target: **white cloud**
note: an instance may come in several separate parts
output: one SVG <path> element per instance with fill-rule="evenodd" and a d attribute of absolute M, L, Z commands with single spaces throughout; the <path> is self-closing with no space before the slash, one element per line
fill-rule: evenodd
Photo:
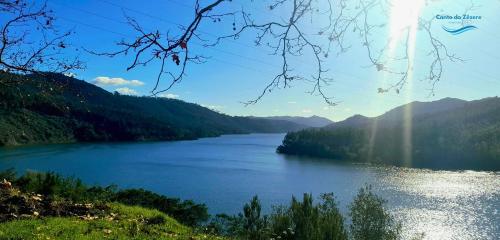
<path fill-rule="evenodd" d="M 64 73 L 65 76 L 75 78 L 77 75 L 76 74 L 71 72 L 66 72 L 68 73 Z"/>
<path fill-rule="evenodd" d="M 137 80 L 127 80 L 119 77 L 113 78 L 101 76 L 94 79 L 93 79 L 92 83 L 96 85 L 103 86 L 111 85 L 116 86 L 126 85 L 135 86 L 140 86 L 144 85 L 144 82 Z"/>
<path fill-rule="evenodd" d="M 289 101 L 288 104 L 296 104 L 298 102 L 294 101 Z"/>
<path fill-rule="evenodd" d="M 312 110 L 308 109 L 303 109 L 302 112 L 305 113 L 312 113 Z"/>
<path fill-rule="evenodd" d="M 209 105 L 201 104 L 202 107 L 208 108 L 212 110 L 219 110 L 225 108 L 225 106 L 217 105 Z"/>
<path fill-rule="evenodd" d="M 119 88 L 115 89 L 115 91 L 121 94 L 126 95 L 138 95 L 138 92 L 136 90 L 125 87 L 121 88 Z"/>
<path fill-rule="evenodd" d="M 172 99 L 178 99 L 179 97 L 180 96 L 175 94 L 169 93 L 164 93 L 157 95 L 160 97 Z"/>

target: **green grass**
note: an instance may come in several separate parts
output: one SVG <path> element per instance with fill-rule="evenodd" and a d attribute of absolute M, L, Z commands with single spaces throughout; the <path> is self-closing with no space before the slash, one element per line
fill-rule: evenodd
<path fill-rule="evenodd" d="M 139 207 L 133 207 L 115 203 L 110 203 L 110 214 L 104 217 L 93 219 L 90 218 L 84 219 L 76 217 L 52 217 L 36 219 L 19 220 L 2 223 L 0 225 L 0 239 L 41 239 L 45 240 L 52 239 L 160 239 L 223 239 L 220 237 L 195 233 L 192 228 L 187 227 L 179 223 L 174 219 L 156 210 L 151 210 Z"/>

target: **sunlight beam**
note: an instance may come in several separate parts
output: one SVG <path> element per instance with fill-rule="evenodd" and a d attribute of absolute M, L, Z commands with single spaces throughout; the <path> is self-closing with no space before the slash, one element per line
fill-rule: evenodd
<path fill-rule="evenodd" d="M 413 73 L 418 24 L 419 17 L 421 13 L 421 10 L 425 3 L 424 0 L 392 0 L 390 3 L 391 7 L 390 16 L 389 40 L 390 39 L 388 55 L 389 59 L 394 59 L 398 56 L 395 56 L 398 51 L 403 51 L 406 61 L 407 74 L 405 94 L 405 102 L 410 103 L 413 99 Z M 403 143 L 402 148 L 405 165 L 410 167 L 412 160 L 412 108 L 410 104 L 403 110 Z"/>

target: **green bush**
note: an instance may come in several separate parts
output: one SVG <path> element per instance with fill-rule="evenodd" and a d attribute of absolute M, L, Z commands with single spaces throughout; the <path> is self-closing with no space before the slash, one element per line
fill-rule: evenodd
<path fill-rule="evenodd" d="M 16 171 L 12 168 L 10 168 L 0 172 L 0 181 L 4 180 L 4 179 L 8 181 L 12 181 L 16 179 Z"/>
<path fill-rule="evenodd" d="M 261 217 L 261 204 L 257 196 L 254 196 L 250 203 L 245 204 L 243 210 L 243 228 L 244 226 L 243 236 L 247 239 L 258 240 L 262 240 L 267 239 L 267 233 L 266 229 L 267 223 L 267 216 Z"/>
<path fill-rule="evenodd" d="M 385 201 L 371 191 L 371 187 L 367 186 L 360 189 L 356 197 L 350 206 L 350 213 L 351 221 L 350 230 L 353 240 L 388 240 L 401 239 L 400 235 L 401 227 L 387 211 L 384 207 Z"/>
<path fill-rule="evenodd" d="M 325 194 L 321 195 L 319 204 L 313 204 L 313 199 L 311 194 L 304 194 L 302 203 L 293 197 L 290 206 L 276 206 L 270 215 L 261 215 L 261 203 L 256 196 L 250 202 L 244 205 L 243 212 L 236 216 L 218 215 L 208 226 L 214 232 L 218 234 L 252 240 L 267 239 L 300 240 L 304 239 L 313 240 L 342 240 L 347 239 L 347 233 L 344 227 L 343 218 L 338 209 L 333 194 Z"/>
<path fill-rule="evenodd" d="M 165 213 L 166 213 L 175 218 L 182 223 L 191 226 L 196 226 L 208 220 L 209 216 L 207 207 L 203 204 L 197 204 L 190 200 L 182 201 L 177 198 L 171 198 L 142 189 L 125 189 L 127 190 L 122 190 L 115 193 L 111 200 L 112 201 L 118 202 L 129 205 L 136 205 L 148 208 L 156 209 Z"/>

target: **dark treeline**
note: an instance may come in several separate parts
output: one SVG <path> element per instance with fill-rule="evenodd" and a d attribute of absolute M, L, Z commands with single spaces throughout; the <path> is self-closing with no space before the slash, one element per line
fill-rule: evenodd
<path fill-rule="evenodd" d="M 28 201 L 29 209 L 25 210 L 24 219 L 31 217 L 43 217 L 60 216 L 65 206 L 81 206 L 77 204 L 92 204 L 93 208 L 100 209 L 106 209 L 106 203 L 116 202 L 128 205 L 135 205 L 158 210 L 167 214 L 180 222 L 193 227 L 200 232 L 214 234 L 232 239 L 262 240 L 267 239 L 325 240 L 344 239 L 367 240 L 382 240 L 401 239 L 401 226 L 386 209 L 384 200 L 373 193 L 370 187 L 361 188 L 349 207 L 349 213 L 347 217 L 341 214 L 333 193 L 322 194 L 316 203 L 311 194 L 304 194 L 302 200 L 293 197 L 289 205 L 275 206 L 269 215 L 264 215 L 261 210 L 261 203 L 256 195 L 249 203 L 244 205 L 242 213 L 232 216 L 220 214 L 210 218 L 207 208 L 204 204 L 197 204 L 191 201 L 182 201 L 176 198 L 171 198 L 141 189 L 125 189 L 119 190 L 114 186 L 103 187 L 95 186 L 87 186 L 77 179 L 64 177 L 53 173 L 41 173 L 29 172 L 18 178 L 13 170 L 0 171 L 0 179 L 5 179 L 1 187 L 8 183 L 20 191 L 0 191 L 0 222 L 16 220 L 16 216 L 23 216 L 22 202 Z M 30 200 L 35 197 L 42 199 L 46 202 L 45 207 L 50 209 L 32 209 Z M 34 210 L 41 214 L 36 216 L 31 215 Z M 61 212 L 54 216 L 54 211 Z"/>
<path fill-rule="evenodd" d="M 500 170 L 500 99 L 496 97 L 469 102 L 461 101 L 451 106 L 448 102 L 448 110 L 442 102 L 453 100 L 446 99 L 424 105 L 421 109 L 427 111 L 418 113 L 418 107 L 411 116 L 412 121 L 410 134 L 411 145 L 405 143 L 405 134 L 404 106 L 389 112 L 376 118 L 369 118 L 357 116 L 324 128 L 316 129 L 308 129 L 287 134 L 281 146 L 276 150 L 280 153 L 327 158 L 337 161 L 348 161 L 394 165 L 398 166 L 419 167 L 438 169 L 453 169 Z M 439 106 L 432 111 L 434 105 Z"/>
<path fill-rule="evenodd" d="M 138 97 L 113 94 L 89 83 L 59 74 L 46 73 L 42 75 L 17 75 L 0 72 L 0 76 L 5 84 L 0 87 L 0 145 L 12 145 L 46 143 L 58 143 L 82 141 L 126 141 L 149 140 L 177 140 L 216 136 L 223 134 L 261 132 L 259 133 L 278 132 L 284 132 L 301 129 L 305 126 L 286 121 L 229 116 L 211 110 L 196 104 L 188 103 L 180 100 L 150 97 Z"/>

